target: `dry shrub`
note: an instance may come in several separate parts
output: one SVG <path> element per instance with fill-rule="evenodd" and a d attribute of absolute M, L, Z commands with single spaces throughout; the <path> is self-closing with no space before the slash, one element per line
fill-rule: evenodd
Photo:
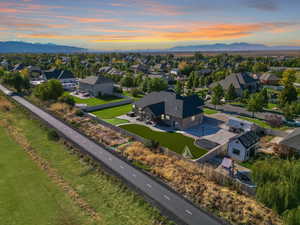
<path fill-rule="evenodd" d="M 244 224 L 270 225 L 275 224 L 282 224 L 282 223 L 278 216 L 269 209 L 265 207 L 251 198 L 240 194 L 226 187 L 217 184 L 210 179 L 220 179 L 217 178 L 213 169 L 207 166 L 197 166 L 196 164 L 186 160 L 172 156 L 167 156 L 159 153 L 155 153 L 146 147 L 141 143 L 135 142 L 126 146 L 122 146 L 119 150 L 129 159 L 137 161 L 151 167 L 152 173 L 166 181 L 171 186 L 176 190 L 193 201 L 200 206 L 214 213 L 215 213 L 233 223 Z"/>
<path fill-rule="evenodd" d="M 3 111 L 9 111 L 13 108 L 13 104 L 6 99 L 4 97 L 0 96 L 0 110 Z"/>

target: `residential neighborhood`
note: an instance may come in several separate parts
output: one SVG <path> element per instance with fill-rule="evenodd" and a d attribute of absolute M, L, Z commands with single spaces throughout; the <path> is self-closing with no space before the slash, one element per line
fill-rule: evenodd
<path fill-rule="evenodd" d="M 1 0 L 0 5 L 0 214 L 0 225 L 300 225 L 300 24 L 300 1 L 259 0 L 216 0 L 212 1 L 196 0 L 122 0 L 107 1 L 91 0 L 61 1 L 57 0 Z"/>

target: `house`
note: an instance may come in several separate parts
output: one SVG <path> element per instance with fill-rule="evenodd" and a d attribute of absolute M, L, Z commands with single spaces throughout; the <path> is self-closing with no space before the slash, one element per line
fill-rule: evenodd
<path fill-rule="evenodd" d="M 137 65 L 132 65 L 131 67 L 131 71 L 132 69 L 134 73 L 147 73 L 148 71 L 148 70 L 147 66 L 146 66 L 142 64 L 135 64 Z"/>
<path fill-rule="evenodd" d="M 243 92 L 243 91 L 247 90 L 251 93 L 257 92 L 259 89 L 259 81 L 253 78 L 246 73 L 239 73 L 235 74 L 232 74 L 228 76 L 224 79 L 220 81 L 212 83 L 212 84 L 208 87 L 213 88 L 219 84 L 223 87 L 224 90 L 227 90 L 230 86 L 232 84 L 234 86 L 236 93 L 238 96 L 242 96 Z"/>
<path fill-rule="evenodd" d="M 239 161 L 246 161 L 250 159 L 251 157 L 255 155 L 257 147 L 258 147 L 259 138 L 254 131 L 248 131 L 246 132 L 241 134 L 229 140 L 228 147 L 228 155 L 233 159 Z"/>
<path fill-rule="evenodd" d="M 75 83 L 76 81 L 76 79 L 72 72 L 68 70 L 63 70 L 54 68 L 52 69 L 47 71 L 43 71 L 42 76 L 41 75 L 42 79 L 43 79 L 47 81 L 52 79 L 56 79 L 60 81 L 62 82 L 60 83 Z"/>
<path fill-rule="evenodd" d="M 179 76 L 180 74 L 180 70 L 176 68 L 172 69 L 171 68 L 170 74 L 175 76 Z"/>
<path fill-rule="evenodd" d="M 22 64 L 16 64 L 13 69 L 14 72 L 15 70 L 15 72 L 23 70 L 25 67 L 25 65 L 21 63 Z"/>
<path fill-rule="evenodd" d="M 88 92 L 89 94 L 93 96 L 104 95 L 113 95 L 114 89 L 113 85 L 114 85 L 113 81 L 110 79 L 103 76 L 90 76 L 86 78 L 79 81 L 79 90 L 81 91 Z"/>
<path fill-rule="evenodd" d="M 98 72 L 100 75 L 108 73 L 111 69 L 112 71 L 112 67 L 108 66 L 104 66 L 106 67 L 101 67 L 98 71 Z"/>
<path fill-rule="evenodd" d="M 153 72 L 149 74 L 147 74 L 147 77 L 154 79 L 155 78 L 162 79 L 166 81 L 167 82 L 169 82 L 173 80 L 172 77 L 167 74 L 163 73 L 164 72 L 158 73 Z"/>
<path fill-rule="evenodd" d="M 273 73 L 268 72 L 263 74 L 259 77 L 260 82 L 265 85 L 277 85 L 280 79 L 277 75 Z"/>
<path fill-rule="evenodd" d="M 162 91 L 160 92 L 153 92 L 147 95 L 133 104 L 133 112 L 141 119 L 145 121 L 150 121 L 171 127 L 177 129 L 185 130 L 191 127 L 199 125 L 203 119 L 203 114 L 202 107 L 204 103 L 197 95 L 187 96 L 181 96 L 171 91 Z"/>
<path fill-rule="evenodd" d="M 230 131 L 237 133 L 252 131 L 256 130 L 257 128 L 256 124 L 255 124 L 251 122 L 234 117 L 229 117 L 229 118 L 226 124 Z"/>
<path fill-rule="evenodd" d="M 29 66 L 25 69 L 28 69 L 29 73 L 31 77 L 37 77 L 41 75 L 42 73 L 42 71 L 40 67 L 38 66 Z"/>
<path fill-rule="evenodd" d="M 280 145 L 282 145 L 295 150 L 300 153 L 300 128 L 296 128 L 293 132 L 290 133 L 285 137 L 281 140 Z"/>

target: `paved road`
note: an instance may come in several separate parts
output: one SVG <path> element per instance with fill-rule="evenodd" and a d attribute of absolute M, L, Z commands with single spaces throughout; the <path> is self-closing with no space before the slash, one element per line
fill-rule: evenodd
<path fill-rule="evenodd" d="M 16 96 L 12 96 L 12 98 L 35 114 L 39 116 L 42 120 L 46 121 L 56 129 L 64 134 L 68 138 L 80 146 L 105 165 L 110 168 L 151 198 L 161 204 L 166 209 L 186 224 L 191 225 L 219 225 L 223 223 L 205 213 L 181 197 L 164 186 L 125 162 L 84 136 L 47 113 L 30 103 L 22 97 Z M 5 91 L 4 87 L 0 85 L 0 90 Z"/>

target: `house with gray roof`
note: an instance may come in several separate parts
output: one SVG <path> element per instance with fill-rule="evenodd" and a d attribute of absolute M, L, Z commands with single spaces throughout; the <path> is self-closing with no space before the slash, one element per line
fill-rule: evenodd
<path fill-rule="evenodd" d="M 113 95 L 114 86 L 114 82 L 110 79 L 103 76 L 90 76 L 79 81 L 79 90 L 82 91 L 86 92 L 93 96 L 106 95 Z"/>
<path fill-rule="evenodd" d="M 269 85 L 277 85 L 280 79 L 276 74 L 269 72 L 262 74 L 259 78 L 259 79 L 262 84 Z"/>
<path fill-rule="evenodd" d="M 54 68 L 46 71 L 44 71 L 42 73 L 42 78 L 47 81 L 53 79 L 55 79 L 61 81 L 63 83 L 72 83 L 76 82 L 76 79 L 72 72 L 68 70 L 63 70 Z"/>
<path fill-rule="evenodd" d="M 257 92 L 259 89 L 259 81 L 253 78 L 249 75 L 246 73 L 235 73 L 237 74 L 232 74 L 228 76 L 224 79 L 220 81 L 212 83 L 212 84 L 208 87 L 213 88 L 219 84 L 223 87 L 224 90 L 227 90 L 229 88 L 231 84 L 234 86 L 236 93 L 238 96 L 242 96 L 243 92 L 243 91 L 247 90 L 251 93 Z"/>
<path fill-rule="evenodd" d="M 300 128 L 298 128 L 296 129 L 281 140 L 280 144 L 287 147 L 296 150 L 299 154 L 300 152 Z"/>
<path fill-rule="evenodd" d="M 133 104 L 133 112 L 144 121 L 152 121 L 159 124 L 169 126 L 176 129 L 184 130 L 194 126 L 198 125 L 202 122 L 203 118 L 203 112 L 202 107 L 204 103 L 197 95 L 187 96 L 181 96 L 171 91 L 163 91 L 159 92 L 153 92 L 145 96 L 141 99 L 137 101 Z"/>

